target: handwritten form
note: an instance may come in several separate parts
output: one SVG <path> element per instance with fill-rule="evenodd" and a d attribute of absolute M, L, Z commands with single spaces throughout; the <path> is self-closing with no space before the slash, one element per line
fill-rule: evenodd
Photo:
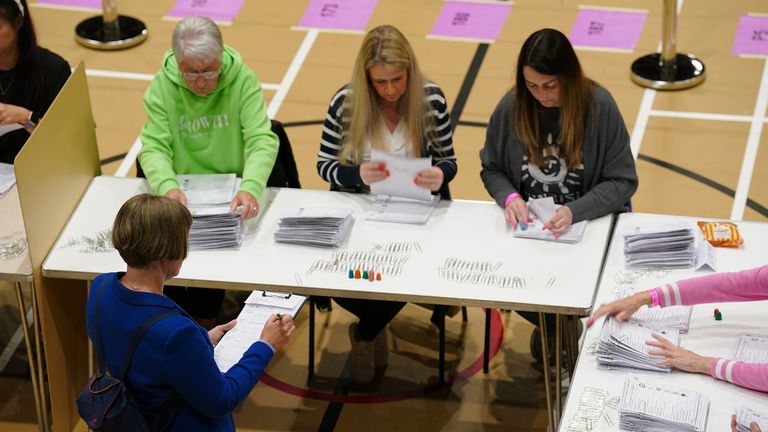
<path fill-rule="evenodd" d="M 241 359 L 243 355 L 252 345 L 260 339 L 261 333 L 268 319 L 275 314 L 288 314 L 295 317 L 306 300 L 306 296 L 260 291 L 253 291 L 246 301 L 243 309 L 237 318 L 237 325 L 222 338 L 214 349 L 214 358 L 221 372 L 226 372 Z"/>

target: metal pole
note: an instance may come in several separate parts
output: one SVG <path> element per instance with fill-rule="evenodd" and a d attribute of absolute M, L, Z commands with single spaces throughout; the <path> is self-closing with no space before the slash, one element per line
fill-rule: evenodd
<path fill-rule="evenodd" d="M 102 15 L 92 17 L 80 22 L 75 29 L 75 38 L 77 42 L 86 47 L 102 50 L 112 50 L 128 48 L 139 44 L 146 39 L 148 32 L 143 22 L 135 18 L 118 14 L 117 0 L 102 0 Z"/>

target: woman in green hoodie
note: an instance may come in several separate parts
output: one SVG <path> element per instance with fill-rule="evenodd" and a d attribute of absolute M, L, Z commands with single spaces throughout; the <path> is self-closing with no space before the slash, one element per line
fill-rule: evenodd
<path fill-rule="evenodd" d="M 172 37 L 172 49 L 165 53 L 161 69 L 155 76 L 144 96 L 147 119 L 140 136 L 143 145 L 138 158 L 147 179 L 154 192 L 187 204 L 187 200 L 176 178 L 176 174 L 234 173 L 242 178 L 240 189 L 231 203 L 231 212 L 241 206 L 243 220 L 257 215 L 259 209 L 257 199 L 263 190 L 273 167 L 278 149 L 278 138 L 271 130 L 270 120 L 267 115 L 261 85 L 254 72 L 244 64 L 239 53 L 230 47 L 224 45 L 219 28 L 211 19 L 203 17 L 186 17 L 177 24 Z M 167 293 L 204 326 L 212 326 L 223 300 L 224 290 L 190 289 L 183 292 L 186 299 Z"/>

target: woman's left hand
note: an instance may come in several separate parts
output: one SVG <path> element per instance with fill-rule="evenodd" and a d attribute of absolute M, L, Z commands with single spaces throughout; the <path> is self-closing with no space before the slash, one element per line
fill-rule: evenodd
<path fill-rule="evenodd" d="M 250 219 L 256 216 L 259 211 L 259 206 L 258 202 L 254 196 L 248 192 L 244 191 L 239 191 L 231 202 L 230 212 L 236 211 L 237 207 L 243 206 L 243 210 L 240 217 L 244 220 Z"/>
<path fill-rule="evenodd" d="M 731 431 L 734 432 L 738 432 L 738 429 L 736 415 L 732 415 L 731 422 Z M 750 432 L 762 432 L 760 427 L 759 426 L 756 422 L 751 422 L 749 426 L 750 426 Z"/>
<path fill-rule="evenodd" d="M 546 222 L 545 226 L 554 234 L 558 236 L 568 230 L 572 224 L 573 216 L 571 209 L 565 205 L 561 205 L 556 211 L 554 215 L 550 220 Z"/>
<path fill-rule="evenodd" d="M 433 166 L 426 170 L 420 171 L 414 179 L 414 183 L 420 186 L 428 189 L 433 192 L 439 191 L 442 185 L 444 180 L 444 176 L 443 171 L 439 168 Z"/>
<path fill-rule="evenodd" d="M 212 329 L 208 331 L 209 337 L 213 345 L 216 346 L 223 336 L 237 324 L 237 320 L 233 320 L 225 324 L 217 326 Z"/>
<path fill-rule="evenodd" d="M 671 366 L 684 371 L 696 373 L 709 374 L 712 363 L 714 359 L 710 357 L 704 357 L 676 345 L 657 333 L 653 333 L 652 336 L 655 340 L 647 341 L 646 344 L 658 349 L 650 351 L 650 354 L 665 357 L 665 358 L 656 362 L 657 365 L 666 366 Z"/>
<path fill-rule="evenodd" d="M 6 125 L 15 123 L 24 124 L 29 120 L 31 112 L 27 109 L 19 106 L 8 104 L 0 104 L 0 124 Z"/>

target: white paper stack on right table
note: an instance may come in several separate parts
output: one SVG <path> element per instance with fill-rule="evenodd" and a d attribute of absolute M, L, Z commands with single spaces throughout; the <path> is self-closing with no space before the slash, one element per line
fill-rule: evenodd
<path fill-rule="evenodd" d="M 707 397 L 697 392 L 665 385 L 659 380 L 655 378 L 648 378 L 633 374 L 629 374 L 625 381 L 619 409 L 620 425 L 620 430 L 627 431 L 670 432 L 702 432 L 706 431 L 706 426 L 710 402 Z"/>

